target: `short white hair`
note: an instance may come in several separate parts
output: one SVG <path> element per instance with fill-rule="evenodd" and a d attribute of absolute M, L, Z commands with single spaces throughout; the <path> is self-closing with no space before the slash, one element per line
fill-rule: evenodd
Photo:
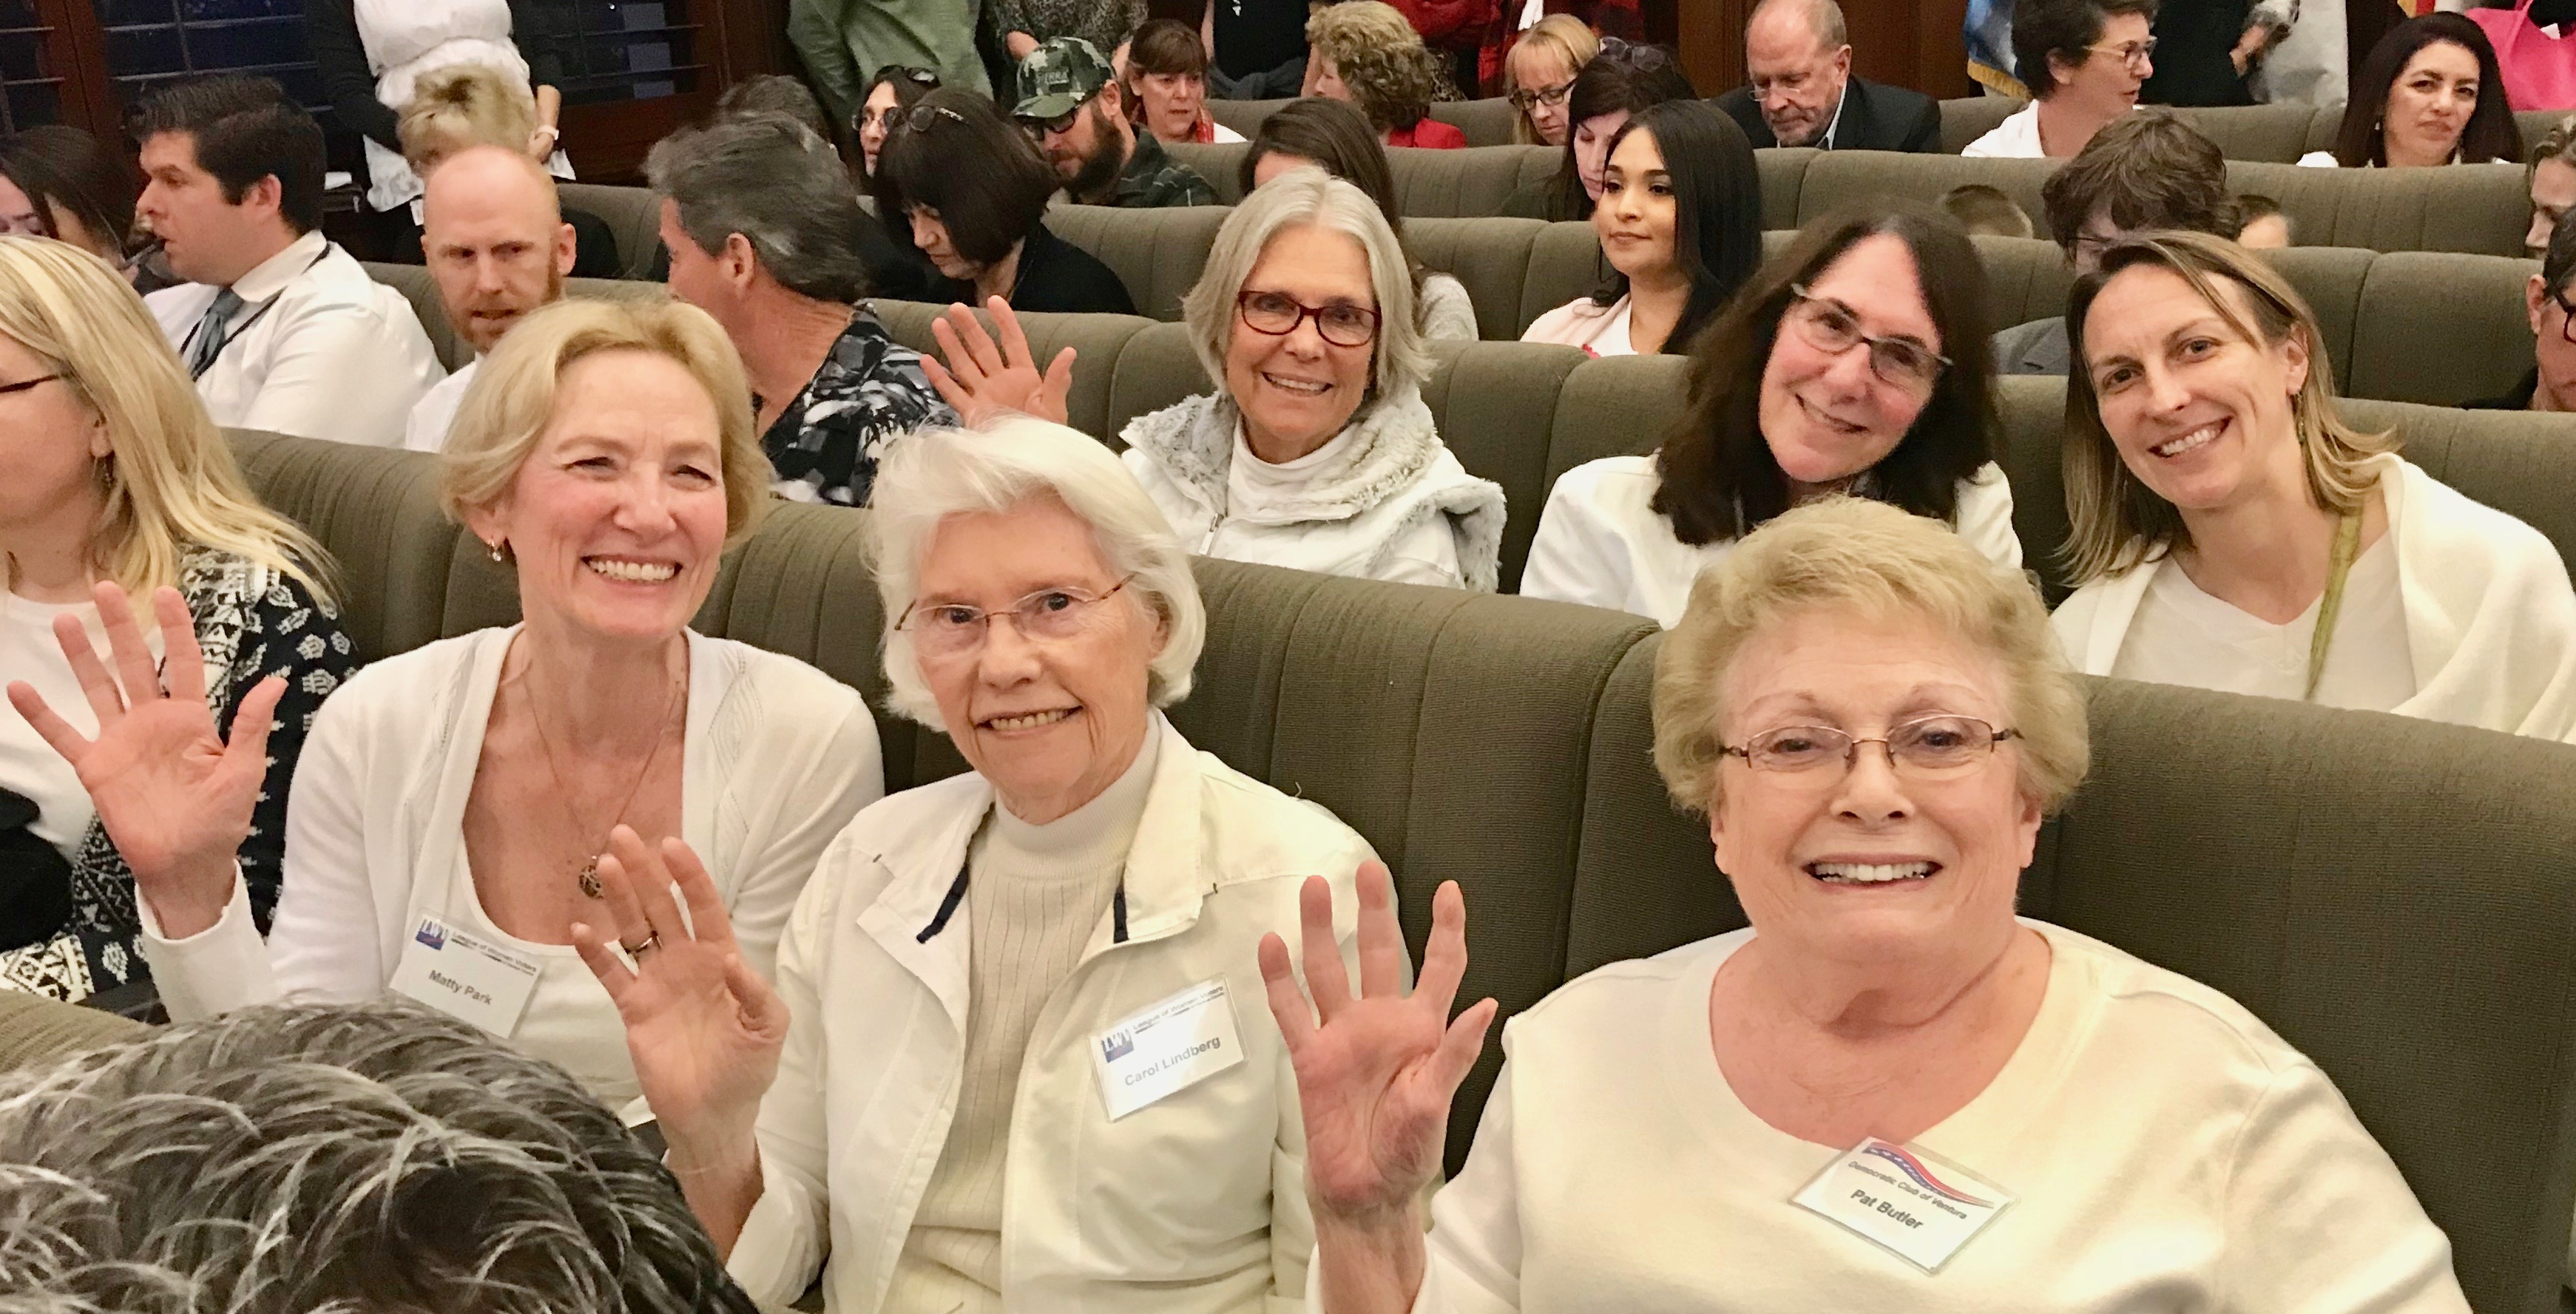
<path fill-rule="evenodd" d="M 1183 313 L 1196 352 L 1212 380 L 1224 387 L 1226 353 L 1237 325 L 1236 300 L 1270 241 L 1285 228 L 1310 225 L 1357 239 L 1366 254 L 1380 325 L 1373 347 L 1373 400 L 1423 385 L 1430 373 L 1430 361 L 1418 326 L 1410 260 L 1377 204 L 1361 188 L 1312 166 L 1300 166 L 1254 189 L 1221 226 L 1202 276 L 1183 301 Z"/>
<path fill-rule="evenodd" d="M 873 480 L 867 544 L 884 611 L 884 668 L 889 684 L 888 709 L 933 728 L 945 728 L 918 665 L 909 633 L 894 628 L 916 597 L 920 557 L 941 521 L 950 515 L 1005 512 L 1033 501 L 1055 500 L 1091 527 L 1096 546 L 1113 574 L 1133 577 L 1122 593 L 1165 628 L 1164 646 L 1148 666 L 1148 699 L 1157 708 L 1185 698 L 1205 636 L 1205 612 L 1187 556 L 1163 515 L 1115 453 L 1078 430 L 1024 416 L 1010 414 L 975 430 L 925 429 L 896 443 Z"/>

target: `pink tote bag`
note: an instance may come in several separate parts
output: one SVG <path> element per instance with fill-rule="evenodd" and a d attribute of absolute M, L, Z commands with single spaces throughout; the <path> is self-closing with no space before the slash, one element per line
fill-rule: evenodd
<path fill-rule="evenodd" d="M 2531 0 L 2519 0 L 2514 9 L 2486 8 L 2468 10 L 2466 15 L 2486 32 L 2500 63 L 2509 104 L 2514 111 L 2576 109 L 2576 36 L 2552 38 L 2528 17 Z"/>

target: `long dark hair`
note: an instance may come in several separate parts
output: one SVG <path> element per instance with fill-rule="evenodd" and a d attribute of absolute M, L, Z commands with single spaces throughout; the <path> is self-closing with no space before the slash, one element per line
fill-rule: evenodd
<path fill-rule="evenodd" d="M 1990 460 L 1996 421 L 1986 281 L 1982 265 L 1969 240 L 1938 212 L 1910 204 L 1850 210 L 1809 225 L 1780 256 L 1766 264 L 1737 299 L 1693 345 L 1686 413 L 1655 457 L 1659 482 L 1649 506 L 1670 521 L 1680 541 L 1698 546 L 1735 538 L 1790 508 L 1792 492 L 1759 426 L 1761 382 L 1797 285 L 1809 285 L 1858 243 L 1877 234 L 1895 237 L 1908 247 L 1942 351 L 1951 361 L 1905 437 L 1871 472 L 1869 495 L 1917 514 L 1949 521 L 1956 510 L 1957 486 Z"/>
<path fill-rule="evenodd" d="M 1264 119 L 1250 141 L 1237 169 L 1239 187 L 1247 196 L 1254 188 L 1259 163 L 1268 154 L 1283 154 L 1311 160 L 1330 175 L 1352 183 L 1371 198 L 1401 245 L 1405 234 L 1384 143 L 1363 113 L 1353 104 L 1320 97 L 1292 100 Z M 1409 274 L 1418 294 L 1428 272 L 1408 251 Z"/>
<path fill-rule="evenodd" d="M 1697 93 L 1665 47 L 1605 43 L 1602 52 L 1579 69 L 1567 95 L 1567 138 L 1552 191 L 1550 219 L 1579 220 L 1588 217 L 1595 203 L 1583 187 L 1575 154 L 1575 138 L 1583 123 L 1601 115 L 1624 111 L 1633 115 L 1665 102 L 1695 98 Z"/>
<path fill-rule="evenodd" d="M 51 207 L 58 207 L 121 254 L 128 248 L 139 190 L 130 166 L 87 131 L 66 125 L 41 125 L 0 138 L 0 172 L 32 200 L 45 236 L 59 238 Z"/>
<path fill-rule="evenodd" d="M 1632 119 L 1611 139 L 1612 154 L 1633 133 L 1643 132 L 1655 142 L 1671 182 L 1676 203 L 1673 242 L 1675 260 L 1692 285 L 1683 311 L 1665 342 L 1664 352 L 1680 354 L 1762 264 L 1762 213 L 1757 162 L 1748 138 L 1732 119 L 1703 100 L 1683 100 L 1654 105 Z M 1597 305 L 1608 306 L 1629 293 L 1629 276 L 1613 270 L 1592 296 Z"/>
<path fill-rule="evenodd" d="M 989 98 L 957 87 L 927 92 L 890 130 L 869 185 L 882 223 L 908 230 L 910 210 L 921 206 L 937 211 L 959 256 L 985 265 L 1001 259 L 1038 227 L 1059 180 L 1025 132 L 1005 119 Z"/>
<path fill-rule="evenodd" d="M 2475 22 L 2457 13 L 2435 12 L 2406 20 L 2388 31 L 2374 46 L 2351 81 L 2351 98 L 2335 139 L 2333 154 L 2343 168 L 2387 165 L 2382 123 L 2393 84 L 2411 59 L 2425 47 L 2444 41 L 2471 51 L 2480 65 L 2478 102 L 2462 132 L 2458 150 L 2461 162 L 2522 161 L 2525 146 L 2510 108 L 2499 61 L 2485 33 Z"/>

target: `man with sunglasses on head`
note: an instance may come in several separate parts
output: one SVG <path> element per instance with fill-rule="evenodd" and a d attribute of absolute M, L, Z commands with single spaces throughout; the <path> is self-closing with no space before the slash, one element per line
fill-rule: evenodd
<path fill-rule="evenodd" d="M 1716 106 L 1738 122 L 1756 149 L 1775 146 L 1926 153 L 1939 151 L 1940 115 L 1938 103 L 1921 93 L 1851 77 L 1851 53 L 1844 16 L 1836 0 L 1762 0 L 1748 21 L 1745 36 L 1749 84 L 1717 97 Z"/>
<path fill-rule="evenodd" d="M 2538 272 L 2526 284 L 2526 311 L 2535 340 L 2533 369 L 2507 394 L 2465 403 L 2466 409 L 2521 410 L 2540 412 L 2576 412 L 2576 310 L 2569 286 L 2576 281 L 2576 223 L 2562 215 L 2555 223 Z"/>
<path fill-rule="evenodd" d="M 1081 38 L 1059 37 L 1043 42 L 1017 65 L 1017 98 L 1011 117 L 1033 136 L 1073 202 L 1127 208 L 1215 205 L 1215 191 L 1204 177 L 1173 157 L 1151 133 L 1139 133 L 1127 114 L 1123 87 L 1099 49 Z"/>

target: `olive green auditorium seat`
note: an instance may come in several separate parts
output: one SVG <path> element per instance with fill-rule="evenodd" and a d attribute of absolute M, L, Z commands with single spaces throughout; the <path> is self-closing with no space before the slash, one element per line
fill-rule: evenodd
<path fill-rule="evenodd" d="M 1480 217 L 1500 214 L 1507 199 L 1522 185 L 1553 175 L 1561 162 L 1562 151 L 1544 146 L 1493 145 L 1444 150 L 1397 147 L 1387 151 L 1400 215 L 1411 217 Z M 1246 144 L 1178 144 L 1167 149 L 1209 179 L 1221 204 L 1234 205 L 1243 199 L 1238 173 Z"/>
<path fill-rule="evenodd" d="M 1474 100 L 1431 103 L 1428 117 L 1461 128 L 1469 147 L 1513 145 L 1517 114 L 1506 99 L 1493 97 Z M 1294 102 L 1290 99 L 1234 100 L 1212 98 L 1206 103 L 1212 120 L 1248 138 L 1256 134 L 1262 122 L 1281 107 Z"/>

